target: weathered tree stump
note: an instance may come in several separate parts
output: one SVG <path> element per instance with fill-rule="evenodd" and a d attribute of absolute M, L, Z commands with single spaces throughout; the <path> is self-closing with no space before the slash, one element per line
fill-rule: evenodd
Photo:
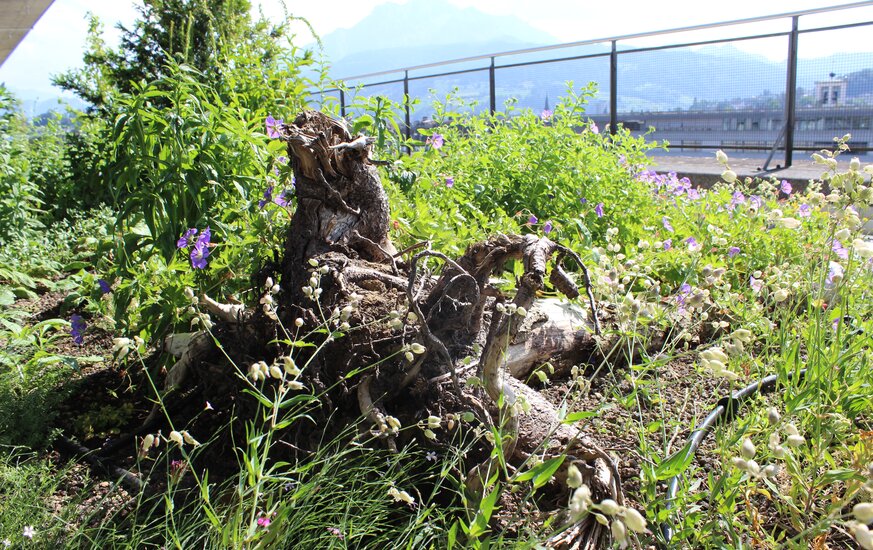
<path fill-rule="evenodd" d="M 578 429 L 560 422 L 555 407 L 528 386 L 509 375 L 524 376 L 541 356 L 511 344 L 548 275 L 551 285 L 573 299 L 580 293 L 562 265 L 567 258 L 584 271 L 581 259 L 565 247 L 534 235 L 498 235 L 471 245 L 460 259 L 453 260 L 424 246 L 402 258 L 389 239 L 389 202 L 370 158 L 371 139 L 351 136 L 345 123 L 313 111 L 304 111 L 291 123 L 280 127 L 295 174 L 297 202 L 284 244 L 284 256 L 275 274 L 261 273 L 257 282 L 266 297 L 256 309 L 217 303 L 204 295 L 200 302 L 219 320 L 212 332 L 221 344 L 221 352 L 205 334 L 192 337 L 183 352 L 178 339 L 173 349 L 182 356 L 167 378 L 167 389 L 195 383 L 213 404 L 235 398 L 243 411 L 241 373 L 258 360 L 269 364 L 293 352 L 298 365 L 307 364 L 299 379 L 319 399 L 320 405 L 307 413 L 316 421 L 286 435 L 292 449 L 309 449 L 364 416 L 390 449 L 413 431 L 393 432 L 384 424 L 390 415 L 409 427 L 433 414 L 475 412 L 480 423 L 500 426 L 506 437 L 502 447 L 505 462 L 516 465 L 535 454 L 543 457 L 568 456 L 559 478 L 566 477 L 566 465 L 578 463 L 596 499 L 624 500 L 612 459 Z M 541 343 L 533 347 L 553 354 L 596 344 L 592 332 L 600 332 L 585 271 L 590 309 L 577 317 L 589 328 L 553 323 L 545 334 L 534 331 L 528 336 Z M 609 534 L 589 517 L 552 539 L 550 545 L 560 548 L 598 547 Z M 325 325 L 325 318 L 331 330 L 344 334 L 325 343 L 313 357 L 311 348 L 290 348 L 281 336 L 288 326 L 303 333 Z M 525 267 L 514 296 L 504 296 L 489 280 L 511 261 L 521 261 Z M 476 342 L 484 343 L 477 365 L 482 388 L 462 384 L 457 373 L 463 358 L 472 355 Z M 484 476 L 497 467 L 493 460 L 468 465 L 467 487 L 473 497 L 482 490 Z M 278 293 L 262 288 L 269 276 L 278 283 Z M 442 265 L 438 277 L 425 268 L 425 263 Z"/>

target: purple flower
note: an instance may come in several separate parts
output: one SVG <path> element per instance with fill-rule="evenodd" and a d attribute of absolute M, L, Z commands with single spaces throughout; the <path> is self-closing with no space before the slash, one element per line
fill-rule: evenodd
<path fill-rule="evenodd" d="M 829 268 L 828 275 L 826 281 L 827 285 L 831 285 L 835 284 L 835 278 L 838 278 L 837 281 L 841 280 L 844 275 L 844 271 L 842 267 L 839 263 L 835 262 L 829 262 Z"/>
<path fill-rule="evenodd" d="M 662 219 L 662 224 L 665 229 L 670 232 L 674 232 L 674 229 L 670 222 L 668 217 L 664 216 Z"/>
<path fill-rule="evenodd" d="M 112 291 L 111 286 L 106 280 L 102 279 L 98 279 L 97 283 L 100 289 L 103 294 L 107 294 L 111 292 Z"/>
<path fill-rule="evenodd" d="M 591 124 L 590 128 L 592 133 L 596 134 L 598 134 L 601 132 L 600 131 L 596 123 L 592 121 Z"/>
<path fill-rule="evenodd" d="M 280 137 L 279 129 L 283 123 L 283 119 L 276 119 L 271 115 L 266 117 L 265 123 L 266 125 L 266 133 L 269 138 L 276 138 Z"/>
<path fill-rule="evenodd" d="M 666 250 L 670 250 L 672 247 L 672 239 L 666 239 L 663 243 L 663 248 L 666 252 Z"/>
<path fill-rule="evenodd" d="M 700 199 L 700 194 L 698 190 L 694 188 L 690 188 L 687 190 L 687 194 L 688 198 L 692 200 L 696 200 Z"/>
<path fill-rule="evenodd" d="M 790 195 L 793 189 L 791 183 L 788 181 L 783 179 L 780 185 L 781 192 L 787 195 Z"/>
<path fill-rule="evenodd" d="M 750 207 L 759 210 L 763 207 L 764 203 L 763 199 L 759 196 L 755 195 L 749 196 L 749 201 Z"/>
<path fill-rule="evenodd" d="M 579 203 L 583 205 L 587 203 L 587 199 L 584 197 L 580 197 L 579 201 L 581 202 Z"/>
<path fill-rule="evenodd" d="M 757 279 L 753 276 L 750 276 L 750 286 L 755 294 L 760 293 L 763 287 L 763 282 L 761 279 Z"/>
<path fill-rule="evenodd" d="M 207 259 L 211 252 L 209 248 L 211 233 L 210 228 L 207 226 L 198 238 L 190 253 L 190 257 L 193 269 L 204 269 L 207 265 Z"/>
<path fill-rule="evenodd" d="M 427 138 L 426 143 L 430 145 L 435 149 L 439 149 L 443 147 L 444 143 L 444 139 L 442 135 L 438 133 L 435 133 Z"/>
<path fill-rule="evenodd" d="M 548 109 L 544 109 L 540 114 L 540 118 L 544 121 L 549 121 L 552 117 L 554 112 Z"/>
<path fill-rule="evenodd" d="M 738 204 L 742 204 L 746 202 L 746 199 L 744 195 L 741 191 L 735 191 L 732 196 L 730 204 L 731 209 L 735 208 Z"/>
<path fill-rule="evenodd" d="M 277 157 L 276 161 L 280 164 L 287 164 L 289 159 L 288 158 L 288 157 L 283 155 L 278 157 Z"/>
<path fill-rule="evenodd" d="M 195 228 L 191 228 L 187 230 L 177 242 L 177 248 L 181 249 L 190 246 L 193 238 L 196 234 L 198 230 Z"/>
<path fill-rule="evenodd" d="M 207 258 L 209 257 L 210 251 L 208 248 L 202 247 L 194 247 L 190 253 L 190 258 L 193 268 L 198 269 L 205 269 L 207 265 Z"/>
<path fill-rule="evenodd" d="M 287 206 L 290 202 L 293 194 L 293 190 L 289 189 L 284 189 L 273 198 L 273 202 L 278 205 L 283 207 Z"/>
<path fill-rule="evenodd" d="M 336 527 L 327 527 L 327 531 L 331 533 L 334 536 L 341 540 L 344 540 L 344 535 L 340 529 Z"/>
<path fill-rule="evenodd" d="M 836 255 L 842 259 L 848 259 L 848 250 L 843 246 L 839 240 L 834 239 L 832 245 L 832 250 Z"/>
<path fill-rule="evenodd" d="M 699 244 L 694 237 L 688 237 L 688 238 L 683 241 L 687 244 L 689 250 L 694 251 L 701 249 Z"/>
<path fill-rule="evenodd" d="M 604 214 L 603 208 L 604 204 L 602 201 L 595 206 L 595 212 L 598 218 L 602 218 Z"/>
<path fill-rule="evenodd" d="M 535 215 L 531 214 L 528 220 L 528 224 L 533 225 L 537 224 L 538 223 L 538 219 Z"/>
<path fill-rule="evenodd" d="M 270 184 L 263 193 L 263 198 L 257 202 L 260 209 L 264 208 L 266 204 L 272 200 L 272 193 L 274 186 Z"/>
<path fill-rule="evenodd" d="M 732 258 L 739 254 L 740 252 L 741 251 L 739 247 L 733 246 L 729 248 L 728 253 L 728 257 Z"/>
<path fill-rule="evenodd" d="M 691 293 L 692 287 L 687 283 L 683 283 L 678 290 L 676 297 L 676 300 L 679 305 L 683 307 L 686 302 L 686 297 Z"/>
<path fill-rule="evenodd" d="M 551 221 L 551 219 L 544 224 L 543 230 L 544 234 L 548 235 L 552 230 L 553 229 L 553 225 Z"/>
<path fill-rule="evenodd" d="M 449 176 L 445 178 L 445 184 L 447 188 L 452 188 L 454 185 L 454 178 L 451 176 Z"/>
<path fill-rule="evenodd" d="M 271 523 L 272 519 L 267 515 L 263 515 L 257 519 L 257 525 L 263 527 L 268 527 Z"/>
<path fill-rule="evenodd" d="M 83 333 L 86 328 L 86 324 L 84 320 L 81 316 L 77 314 L 73 314 L 71 317 L 71 335 L 75 344 L 82 346 L 84 340 L 83 337 Z"/>
<path fill-rule="evenodd" d="M 803 218 L 810 217 L 812 209 L 811 209 L 810 205 L 809 205 L 805 203 L 799 206 L 798 211 L 798 215 Z"/>

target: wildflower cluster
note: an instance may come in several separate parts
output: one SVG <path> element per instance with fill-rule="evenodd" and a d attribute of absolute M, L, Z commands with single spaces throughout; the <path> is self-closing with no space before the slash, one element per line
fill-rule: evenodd
<path fill-rule="evenodd" d="M 278 294 L 281 290 L 279 285 L 274 283 L 272 277 L 267 277 L 265 284 L 265 294 L 260 298 L 259 302 L 262 306 L 262 310 L 267 317 L 273 320 L 278 320 L 274 296 Z"/>
<path fill-rule="evenodd" d="M 186 287 L 183 292 L 185 296 L 189 301 L 189 305 L 186 310 L 186 313 L 192 316 L 191 325 L 193 327 L 199 325 L 203 326 L 204 329 L 209 330 L 213 327 L 213 323 L 211 317 L 208 313 L 202 312 L 198 309 L 199 299 L 190 287 Z"/>
<path fill-rule="evenodd" d="M 312 258 L 308 261 L 311 267 L 310 271 L 311 275 L 309 282 L 309 284 L 302 287 L 303 294 L 314 301 L 318 300 L 323 291 L 320 287 L 320 282 L 321 276 L 327 274 L 329 271 L 329 266 L 325 265 L 319 267 L 317 260 Z"/>
<path fill-rule="evenodd" d="M 211 252 L 210 247 L 211 231 L 208 226 L 197 236 L 198 229 L 194 228 L 190 228 L 181 236 L 176 245 L 178 249 L 185 249 L 190 247 L 189 257 L 193 268 L 198 269 L 205 269 L 207 265 L 207 260 Z"/>
<path fill-rule="evenodd" d="M 304 384 L 299 380 L 302 372 L 291 356 L 281 356 L 273 364 L 269 365 L 263 361 L 259 361 L 252 364 L 249 368 L 249 377 L 256 381 L 264 381 L 268 379 L 274 379 L 280 381 L 280 393 L 284 393 L 288 391 L 299 391 L 305 388 Z"/>
<path fill-rule="evenodd" d="M 592 494 L 589 487 L 583 483 L 581 473 L 575 465 L 571 464 L 568 468 L 567 475 L 567 486 L 574 490 L 570 498 L 569 507 L 570 514 L 573 521 L 578 521 L 590 513 L 594 515 L 597 522 L 610 528 L 610 532 L 620 548 L 626 548 L 630 544 L 629 537 L 629 531 L 635 533 L 647 533 L 647 521 L 641 513 L 633 508 L 620 505 L 612 499 L 605 499 L 595 505 L 592 499 Z"/>
<path fill-rule="evenodd" d="M 202 444 L 194 438 L 187 430 L 173 430 L 165 437 L 159 432 L 155 434 L 148 434 L 143 437 L 139 449 L 139 457 L 146 457 L 151 449 L 159 447 L 162 441 L 168 444 L 173 443 L 180 447 L 184 447 L 186 444 L 194 447 L 198 447 Z"/>

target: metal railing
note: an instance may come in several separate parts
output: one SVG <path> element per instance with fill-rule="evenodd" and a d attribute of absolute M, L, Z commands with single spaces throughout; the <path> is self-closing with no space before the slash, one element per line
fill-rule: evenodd
<path fill-rule="evenodd" d="M 413 121 L 410 85 L 425 81 L 454 80 L 463 94 L 463 87 L 481 89 L 480 83 L 457 79 L 476 73 L 487 73 L 487 100 L 492 114 L 498 110 L 498 76 L 516 71 L 576 62 L 588 69 L 566 75 L 586 82 L 594 81 L 608 90 L 608 102 L 599 101 L 605 112 L 588 114 L 595 122 L 607 125 L 612 134 L 621 125 L 637 134 L 668 141 L 680 151 L 719 149 L 757 152 L 768 155 L 764 164 L 765 171 L 777 151 L 784 151 L 784 167 L 792 166 L 794 152 L 818 150 L 828 145 L 832 137 L 853 133 L 852 150 L 857 153 L 873 152 L 873 53 L 865 54 L 844 67 L 854 72 L 838 77 L 830 66 L 827 78 L 814 83 L 814 93 L 798 86 L 799 65 L 807 73 L 816 60 L 798 58 L 802 37 L 838 33 L 844 38 L 856 30 L 873 26 L 873 20 L 844 22 L 801 29 L 800 18 L 840 12 L 856 14 L 873 5 L 873 0 L 821 8 L 656 31 L 630 34 L 455 59 L 357 75 L 341 79 L 336 87 L 317 91 L 323 98 L 336 94 L 342 116 L 346 117 L 350 94 L 366 94 L 368 90 L 387 87 L 404 105 L 405 136 L 412 137 L 415 128 L 427 123 L 424 119 Z M 624 90 L 648 86 L 650 82 L 625 82 L 633 77 L 627 71 L 621 80 L 623 66 L 670 52 L 693 51 L 702 47 L 731 45 L 750 41 L 784 41 L 784 94 L 771 95 L 770 90 L 746 90 L 759 95 L 719 101 L 703 98 L 683 108 L 677 99 L 673 108 L 668 101 L 645 108 L 646 101 L 628 95 Z M 779 21 L 791 22 L 789 30 L 643 46 L 626 45 L 631 41 Z M 548 52 L 565 54 L 524 60 Z M 598 49 L 593 52 L 573 52 L 586 46 Z M 471 96 L 484 100 L 484 94 L 471 90 Z M 523 81 L 515 79 L 529 89 L 533 80 Z M 603 74 L 603 63 L 608 64 L 608 73 Z M 431 71 L 453 66 L 455 70 Z M 387 75 L 395 78 L 372 81 Z M 512 89 L 501 91 L 510 97 Z M 545 93 L 545 108 L 550 97 Z M 863 14 L 873 19 L 873 13 Z"/>

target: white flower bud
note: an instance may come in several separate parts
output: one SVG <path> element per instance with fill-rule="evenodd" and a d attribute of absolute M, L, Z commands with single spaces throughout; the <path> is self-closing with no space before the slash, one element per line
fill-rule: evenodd
<path fill-rule="evenodd" d="M 303 319 L 301 318 L 296 318 L 294 322 L 294 325 L 298 328 L 302 327 L 304 323 Z"/>
<path fill-rule="evenodd" d="M 413 353 L 419 355 L 425 353 L 426 349 L 422 344 L 416 342 L 411 344 L 410 349 Z"/>
<path fill-rule="evenodd" d="M 440 427 L 441 423 L 441 418 L 436 416 L 431 415 L 427 417 L 427 424 L 429 428 L 433 429 L 437 429 Z"/>
<path fill-rule="evenodd" d="M 289 381 L 286 385 L 289 390 L 298 391 L 304 389 L 304 385 L 300 382 L 296 380 L 292 380 L 294 381 Z"/>
<path fill-rule="evenodd" d="M 624 544 L 627 538 L 627 530 L 623 522 L 618 519 L 614 519 L 612 522 L 610 527 L 613 538 L 621 545 L 625 545 Z"/>
<path fill-rule="evenodd" d="M 140 451 L 140 455 L 145 455 L 148 451 L 153 445 L 155 441 L 155 436 L 152 434 L 147 434 L 143 439 L 141 445 Z"/>
<path fill-rule="evenodd" d="M 873 257 L 873 242 L 868 241 L 861 239 L 855 239 L 853 242 L 853 247 L 856 253 L 862 258 L 866 260 Z"/>
<path fill-rule="evenodd" d="M 647 529 L 647 523 L 645 518 L 635 509 L 626 507 L 623 518 L 625 523 L 630 530 L 637 533 L 644 533 Z"/>
<path fill-rule="evenodd" d="M 612 516 L 616 514 L 620 511 L 620 507 L 616 501 L 612 499 L 605 499 L 599 503 L 598 507 L 602 513 Z"/>
<path fill-rule="evenodd" d="M 173 442 L 182 447 L 184 443 L 183 435 L 178 431 L 174 430 L 169 433 L 168 439 Z"/>
<path fill-rule="evenodd" d="M 783 302 L 788 299 L 789 294 L 788 290 L 780 288 L 773 293 L 774 302 L 779 303 Z"/>
<path fill-rule="evenodd" d="M 752 459 L 756 453 L 756 449 L 754 445 L 748 437 L 743 442 L 741 448 L 741 453 L 744 458 L 748 459 Z"/>
<path fill-rule="evenodd" d="M 770 407 L 767 412 L 768 423 L 772 426 L 777 424 L 781 418 L 779 411 L 774 407 Z M 776 434 L 777 440 L 778 444 L 778 434 Z"/>
<path fill-rule="evenodd" d="M 716 157 L 718 162 L 723 164 L 728 162 L 728 157 L 722 150 L 718 150 L 716 153 Z"/>
<path fill-rule="evenodd" d="M 583 486 L 583 479 L 580 470 L 573 463 L 568 467 L 567 474 L 567 483 L 568 487 L 574 489 L 579 488 Z"/>
<path fill-rule="evenodd" d="M 867 524 L 873 523 L 873 503 L 869 502 L 863 503 L 856 504 L 853 508 L 852 512 L 855 518 L 862 523 Z"/>
<path fill-rule="evenodd" d="M 799 447 L 805 443 L 805 438 L 800 435 L 790 435 L 786 440 L 787 444 L 792 447 Z"/>
<path fill-rule="evenodd" d="M 732 170 L 728 169 L 723 172 L 721 176 L 724 181 L 728 183 L 734 183 L 737 179 L 737 174 Z"/>
<path fill-rule="evenodd" d="M 269 367 L 269 373 L 271 377 L 277 379 L 281 379 L 283 376 L 283 372 L 281 368 L 276 365 L 273 365 Z"/>
<path fill-rule="evenodd" d="M 188 431 L 182 431 L 181 433 L 185 442 L 196 447 L 200 445 L 200 443 L 194 438 L 190 435 Z"/>

